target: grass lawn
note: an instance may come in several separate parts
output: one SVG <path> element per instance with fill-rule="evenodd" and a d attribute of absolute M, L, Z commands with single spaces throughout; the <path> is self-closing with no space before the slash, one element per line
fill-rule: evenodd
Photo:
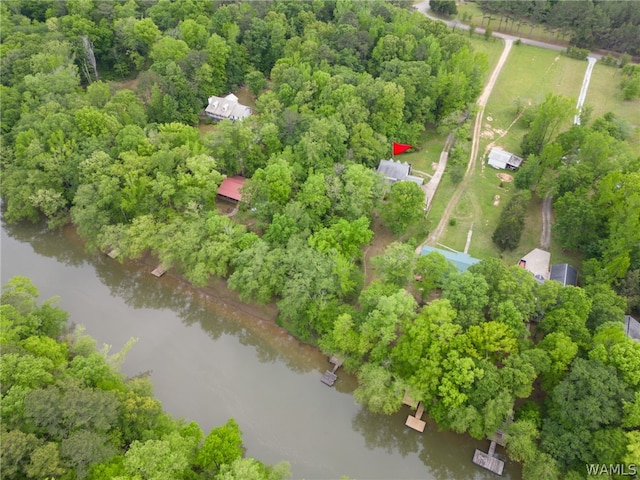
<path fill-rule="evenodd" d="M 481 153 L 490 139 L 489 135 L 493 129 L 494 138 L 509 127 L 516 115 L 516 102 L 526 105 L 540 104 L 548 93 L 562 94 L 577 101 L 588 62 L 561 56 L 557 52 L 524 45 L 514 45 L 489 99 L 485 112 L 483 132 L 487 132 L 486 140 L 481 143 Z M 527 128 L 517 123 L 512 129 L 500 142 L 500 146 L 515 153 L 519 153 L 519 144 Z M 571 125 L 573 114 L 566 124 L 567 128 Z M 491 121 L 486 120 L 490 117 Z"/>
<path fill-rule="evenodd" d="M 407 162 L 411 164 L 413 169 L 424 172 L 431 175 L 434 171 L 432 164 L 439 161 L 440 154 L 445 143 L 447 135 L 437 133 L 435 127 L 430 126 L 423 132 L 417 145 L 417 150 L 410 153 L 405 153 L 394 157 L 396 161 Z M 389 145 L 389 156 L 391 153 L 391 145 Z M 425 182 L 430 179 L 426 176 Z"/>
<path fill-rule="evenodd" d="M 620 79 L 620 70 L 616 68 L 604 65 L 598 62 L 594 67 L 591 78 L 584 105 L 593 107 L 592 120 L 597 118 L 610 111 L 623 118 L 633 125 L 636 130 L 635 143 L 640 140 L 640 104 L 640 99 L 629 101 L 622 100 L 619 87 Z"/>
<path fill-rule="evenodd" d="M 561 94 L 577 100 L 588 62 L 561 56 L 556 52 L 523 45 L 514 46 L 489 99 L 485 112 L 479 151 L 481 156 L 490 142 L 515 153 L 519 153 L 519 146 L 526 129 L 521 123 L 512 124 L 516 115 L 515 98 L 526 104 L 534 105 L 543 101 L 547 93 Z M 456 225 L 447 225 L 439 243 L 460 252 L 464 250 L 468 232 L 472 227 L 473 233 L 468 254 L 478 258 L 499 257 L 508 265 L 514 264 L 531 249 L 538 247 L 542 228 L 541 208 L 542 200 L 534 196 L 529 206 L 525 228 L 518 248 L 513 251 L 500 252 L 492 242 L 491 237 L 503 208 L 510 199 L 514 190 L 513 183 L 501 181 L 498 175 L 499 171 L 487 166 L 479 159 L 466 189 L 451 217 Z M 436 196 L 427 220 L 435 226 L 454 190 L 446 174 Z M 576 267 L 580 267 L 580 259 L 562 251 L 557 242 L 552 240 L 551 249 L 553 263 L 567 261 Z M 567 129 L 573 119 L 572 114 L 566 125 Z M 475 42 L 483 43 L 484 39 Z"/>
<path fill-rule="evenodd" d="M 483 35 L 474 34 L 470 37 L 468 37 L 475 51 L 484 53 L 487 55 L 488 63 L 488 69 L 485 77 L 488 78 L 495 67 L 504 47 L 504 44 L 502 40 L 494 37 L 489 40 L 486 40 Z"/>
<path fill-rule="evenodd" d="M 500 15 L 494 13 L 491 20 L 487 17 L 483 18 L 483 13 L 477 4 L 469 2 L 457 5 L 458 11 L 457 19 L 467 24 L 472 23 L 478 27 L 485 28 L 489 27 L 494 31 L 499 31 L 510 35 L 563 45 L 568 45 L 568 36 L 563 37 L 558 31 L 552 31 L 547 29 L 541 25 L 529 22 L 525 20 L 512 22 L 505 17 L 500 22 Z"/>

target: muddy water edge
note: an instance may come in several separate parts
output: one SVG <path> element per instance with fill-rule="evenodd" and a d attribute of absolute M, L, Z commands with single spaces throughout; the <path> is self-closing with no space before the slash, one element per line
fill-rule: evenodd
<path fill-rule="evenodd" d="M 333 479 L 346 475 L 353 479 L 461 479 L 488 480 L 496 477 L 470 463 L 475 448 L 488 449 L 488 441 L 481 442 L 448 432 L 439 432 L 431 420 L 425 432 L 420 434 L 403 426 L 408 413 L 407 406 L 393 416 L 374 415 L 355 403 L 352 396 L 355 379 L 341 371 L 334 389 L 320 383 L 320 376 L 329 366 L 327 359 L 315 348 L 298 341 L 274 323 L 275 311 L 272 306 L 244 304 L 220 282 L 205 289 L 197 289 L 170 273 L 158 279 L 149 274 L 154 265 L 137 262 L 118 263 L 105 255 L 86 253 L 83 242 L 71 227 L 50 233 L 42 226 L 24 225 L 6 225 L 3 221 L 1 243 L 1 280 L 4 285 L 14 275 L 29 276 L 40 291 L 42 300 L 54 296 L 61 297 L 59 305 L 70 313 L 70 322 L 81 325 L 101 344 L 111 345 L 116 352 L 132 337 L 139 338 L 123 365 L 124 374 L 132 376 L 148 371 L 157 396 L 171 415 L 198 422 L 205 433 L 233 416 L 240 425 L 248 454 L 268 463 L 289 460 L 294 478 Z M 520 466 L 507 461 L 503 478 L 516 480 L 521 477 Z"/>

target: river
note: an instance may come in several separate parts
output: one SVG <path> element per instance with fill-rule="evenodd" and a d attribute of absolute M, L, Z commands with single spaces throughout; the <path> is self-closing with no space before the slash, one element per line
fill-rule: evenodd
<path fill-rule="evenodd" d="M 175 416 L 197 421 L 205 433 L 233 416 L 240 426 L 248 455 L 268 463 L 289 460 L 294 478 L 317 479 L 337 479 L 344 475 L 354 479 L 410 479 L 495 480 L 496 476 L 471 464 L 474 448 L 487 450 L 489 442 L 437 430 L 432 421 L 428 421 L 426 431 L 421 434 L 404 426 L 408 407 L 391 416 L 374 415 L 355 403 L 352 396 L 356 381 L 341 370 L 335 388 L 329 388 L 320 382 L 321 373 L 330 366 L 326 358 L 315 349 L 300 343 L 270 321 L 262 320 L 209 296 L 168 274 L 158 280 L 139 264 L 121 264 L 104 255 L 86 253 L 82 242 L 71 228 L 51 234 L 40 226 L 3 224 L 1 240 L 1 280 L 4 285 L 15 274 L 30 277 L 39 290 L 42 300 L 54 296 L 61 297 L 59 305 L 70 313 L 70 322 L 83 325 L 99 344 L 110 344 L 116 352 L 133 336 L 139 339 L 128 355 L 122 369 L 128 376 L 150 371 L 155 393 L 167 411 Z M 516 480 L 521 477 L 520 465 L 507 461 L 503 478 Z"/>

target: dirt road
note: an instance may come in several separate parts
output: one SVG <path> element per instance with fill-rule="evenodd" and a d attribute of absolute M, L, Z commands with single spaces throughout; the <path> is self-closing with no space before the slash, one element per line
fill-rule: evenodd
<path fill-rule="evenodd" d="M 540 247 L 543 249 L 548 250 L 550 246 L 551 234 L 551 221 L 552 211 L 551 207 L 552 203 L 552 199 L 551 195 L 547 195 L 543 200 L 542 213 L 542 218 L 543 224 L 542 231 L 540 239 Z"/>
<path fill-rule="evenodd" d="M 477 102 L 479 109 L 475 120 L 470 158 L 465 174 L 464 178 L 455 191 L 445 209 L 439 223 L 423 244 L 428 243 L 433 245 L 437 243 L 439 239 L 442 235 L 450 217 L 465 189 L 472 171 L 475 166 L 478 153 L 479 142 L 485 107 L 499 75 L 507 59 L 513 43 L 513 39 L 504 39 L 505 43 L 503 51 L 484 89 Z M 417 248 L 421 249 L 422 245 Z"/>

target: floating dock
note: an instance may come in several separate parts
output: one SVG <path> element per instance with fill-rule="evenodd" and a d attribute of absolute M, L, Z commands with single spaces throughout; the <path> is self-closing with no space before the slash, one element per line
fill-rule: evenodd
<path fill-rule="evenodd" d="M 115 248 L 117 249 L 113 249 L 108 252 L 107 251 L 107 256 L 108 256 L 113 259 L 114 259 L 118 256 L 120 252 L 119 249 Z"/>
<path fill-rule="evenodd" d="M 343 364 L 343 360 L 334 355 L 328 361 L 335 366 L 333 367 L 332 371 L 326 370 L 321 379 L 322 382 L 329 386 L 333 386 L 337 378 L 336 372 L 338 368 Z"/>
<path fill-rule="evenodd" d="M 167 269 L 167 268 L 162 265 L 159 265 L 151 272 L 153 276 L 160 277 L 166 273 Z"/>
<path fill-rule="evenodd" d="M 424 410 L 424 406 L 422 402 L 419 402 L 417 408 L 415 416 L 411 415 L 408 416 L 405 425 L 411 428 L 420 432 L 423 432 L 426 426 L 426 421 L 421 420 Z"/>
<path fill-rule="evenodd" d="M 492 439 L 489 451 L 486 453 L 476 449 L 473 458 L 473 462 L 481 467 L 486 469 L 498 475 L 502 475 L 504 467 L 504 461 L 503 461 L 494 456 L 497 441 L 493 440 Z"/>

